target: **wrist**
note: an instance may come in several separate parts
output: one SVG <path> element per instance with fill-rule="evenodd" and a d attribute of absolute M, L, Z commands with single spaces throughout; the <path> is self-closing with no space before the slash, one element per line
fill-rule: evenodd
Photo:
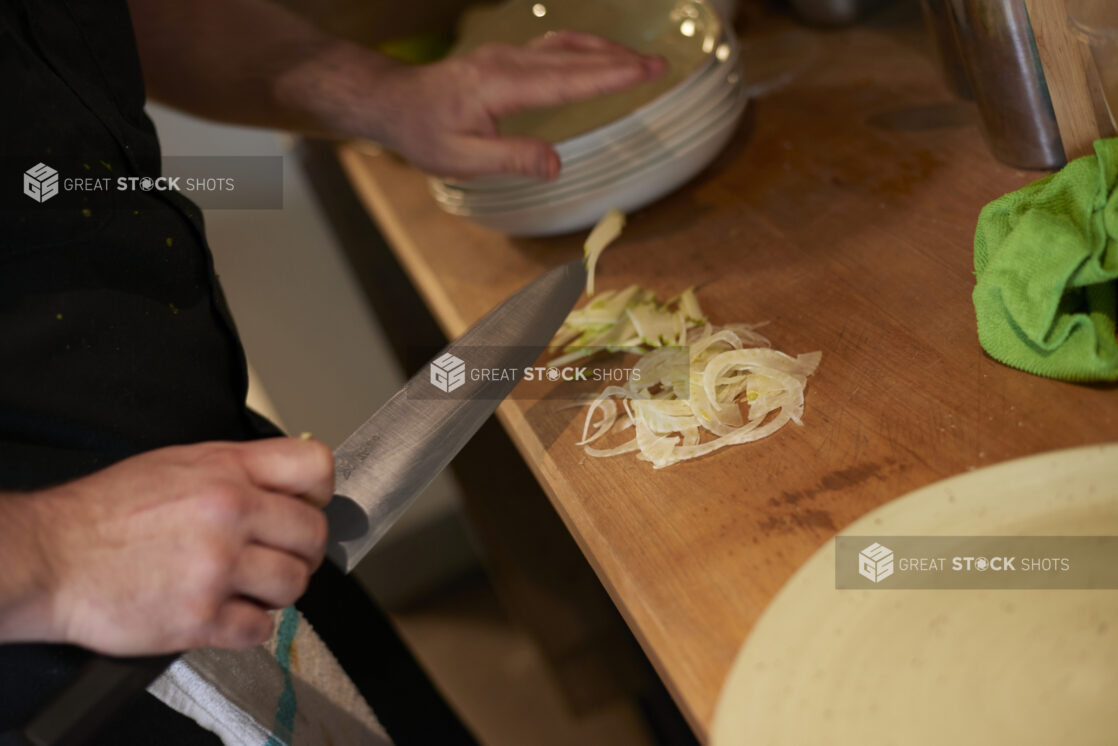
<path fill-rule="evenodd" d="M 61 641 L 55 617 L 55 581 L 47 535 L 48 517 L 45 503 L 50 500 L 49 491 L 23 493 L 0 493 L 0 567 L 4 568 L 0 576 L 0 641 Z"/>
<path fill-rule="evenodd" d="M 388 83 L 396 71 L 407 66 L 354 43 L 334 38 L 323 38 L 295 65 L 277 75 L 273 84 L 273 94 L 280 107 L 292 113 L 304 131 L 338 137 L 359 137 L 383 142 L 388 135 L 387 114 L 395 107 Z"/>

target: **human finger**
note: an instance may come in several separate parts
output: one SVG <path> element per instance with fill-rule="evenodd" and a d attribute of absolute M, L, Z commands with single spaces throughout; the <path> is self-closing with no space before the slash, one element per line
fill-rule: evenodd
<path fill-rule="evenodd" d="M 287 553 L 259 545 L 248 545 L 241 553 L 232 574 L 231 583 L 237 593 L 258 602 L 268 608 L 283 608 L 293 603 L 305 592 L 312 570 L 307 562 Z"/>
<path fill-rule="evenodd" d="M 250 508 L 246 517 L 249 541 L 298 556 L 315 568 L 320 564 L 324 556 L 328 529 L 326 517 L 322 510 L 311 505 L 296 497 L 274 492 L 259 491 L 250 497 Z"/>
<path fill-rule="evenodd" d="M 469 135 L 460 135 L 451 140 L 448 162 L 453 163 L 453 172 L 443 175 L 466 178 L 497 174 L 513 174 L 545 180 L 555 179 L 560 169 L 560 159 L 553 147 L 544 141 L 531 138 L 507 136 L 493 137 L 481 137 Z"/>
<path fill-rule="evenodd" d="M 222 604 L 212 625 L 203 646 L 231 649 L 243 649 L 264 643 L 269 639 L 274 629 L 274 621 L 264 608 L 248 599 L 232 597 Z"/>
<path fill-rule="evenodd" d="M 499 117 L 527 108 L 545 108 L 614 92 L 653 78 L 663 71 L 663 62 L 603 55 L 588 60 L 581 54 L 559 53 L 542 53 L 534 58 L 493 70 L 482 78 L 481 94 L 489 110 Z"/>
<path fill-rule="evenodd" d="M 550 31 L 526 43 L 526 47 L 533 49 L 552 49 L 594 51 L 605 51 L 622 52 L 632 54 L 641 54 L 622 44 L 598 35 L 567 30 Z"/>
<path fill-rule="evenodd" d="M 333 496 L 334 478 L 333 455 L 322 442 L 312 439 L 288 438 L 273 438 L 238 444 L 241 458 L 251 482 L 264 489 L 302 497 L 320 508 L 325 506 Z"/>

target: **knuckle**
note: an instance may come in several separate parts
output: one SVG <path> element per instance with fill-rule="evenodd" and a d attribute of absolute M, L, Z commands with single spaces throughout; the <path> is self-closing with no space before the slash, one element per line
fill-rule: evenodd
<path fill-rule="evenodd" d="M 324 551 L 328 538 L 328 534 L 329 528 L 327 519 L 324 512 L 319 511 L 315 511 L 308 521 L 308 527 L 315 550 L 318 554 Z"/>
<path fill-rule="evenodd" d="M 249 502 L 247 492 L 230 483 L 217 481 L 207 486 L 199 497 L 196 507 L 201 518 L 213 524 L 224 526 L 234 525 L 240 522 L 249 511 Z"/>
<path fill-rule="evenodd" d="M 199 593 L 214 601 L 221 596 L 230 583 L 236 562 L 236 554 L 221 542 L 211 541 L 201 546 L 191 559 L 195 585 Z"/>
<path fill-rule="evenodd" d="M 199 592 L 189 599 L 184 610 L 184 617 L 187 622 L 187 626 L 197 631 L 196 634 L 202 634 L 213 626 L 216 620 L 219 606 L 219 599 L 212 594 Z"/>
<path fill-rule="evenodd" d="M 204 460 L 206 467 L 218 473 L 231 474 L 243 472 L 243 467 L 240 456 L 236 449 L 226 444 L 215 444 L 207 453 Z"/>
<path fill-rule="evenodd" d="M 293 562 L 290 567 L 286 570 L 286 584 L 291 593 L 291 602 L 301 596 L 308 586 L 310 579 L 310 570 L 308 566 L 302 562 Z"/>
<path fill-rule="evenodd" d="M 483 47 L 471 55 L 452 58 L 440 63 L 445 66 L 445 70 L 451 79 L 458 80 L 464 85 L 474 84 L 481 78 L 480 69 L 485 63 L 491 53 L 489 48 Z"/>

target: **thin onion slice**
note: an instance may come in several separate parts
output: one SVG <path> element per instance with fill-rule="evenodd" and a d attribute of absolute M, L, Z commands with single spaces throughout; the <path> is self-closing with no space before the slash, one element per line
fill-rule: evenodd
<path fill-rule="evenodd" d="M 717 328 L 708 324 L 687 328 L 683 311 L 677 341 L 691 345 L 684 358 L 682 348 L 657 348 L 641 357 L 633 368 L 641 373 L 624 386 L 608 386 L 589 405 L 581 441 L 587 455 L 600 458 L 636 452 L 638 459 L 650 462 L 655 470 L 709 454 L 722 448 L 756 441 L 773 434 L 790 421 L 802 425 L 806 379 L 816 371 L 822 358 L 819 351 L 794 357 L 768 347 L 769 341 L 754 331 L 758 325 L 735 324 Z M 617 433 L 634 426 L 635 434 L 630 440 L 611 448 L 593 447 L 608 433 Z M 619 399 L 625 413 L 618 413 L 616 403 Z M 601 419 L 591 427 L 600 410 Z M 714 436 L 704 441 L 704 433 Z"/>

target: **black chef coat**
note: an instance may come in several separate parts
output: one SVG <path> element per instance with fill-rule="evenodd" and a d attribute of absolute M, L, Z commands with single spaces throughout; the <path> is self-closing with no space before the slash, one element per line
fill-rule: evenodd
<path fill-rule="evenodd" d="M 216 280 L 199 210 L 177 194 L 141 191 L 61 192 L 39 203 L 24 194 L 21 173 L 41 163 L 58 172 L 60 179 L 160 175 L 160 151 L 154 127 L 144 112 L 144 88 L 128 10 L 123 0 L 4 0 L 0 5 L 0 94 L 5 99 L 0 134 L 0 464 L 0 490 L 30 490 L 82 476 L 128 456 L 163 446 L 209 440 L 243 440 L 277 433 L 244 406 L 247 378 L 243 354 Z M 73 647 L 50 645 L 0 645 L 0 732 L 26 719 L 51 692 L 71 677 L 87 654 Z M 146 695 L 98 739 L 105 743 L 217 743 L 216 738 Z"/>
<path fill-rule="evenodd" d="M 41 201 L 25 194 L 21 174 L 42 164 L 63 179 L 160 176 L 160 150 L 154 127 L 143 110 L 145 89 L 125 0 L 0 0 L 0 313 L 0 491 L 31 490 L 85 475 L 129 456 L 163 446 L 214 440 L 246 440 L 280 433 L 244 405 L 248 379 L 242 350 L 215 276 L 199 209 L 178 194 L 153 191 L 79 191 L 64 189 Z M 469 744 L 473 739 L 445 705 L 382 614 L 356 584 L 325 564 L 299 605 L 398 744 Z M 77 670 L 89 654 L 72 646 L 0 644 L 0 734 L 23 723 Z M 213 744 L 218 739 L 146 694 L 111 723 L 95 742 L 107 744 Z"/>

